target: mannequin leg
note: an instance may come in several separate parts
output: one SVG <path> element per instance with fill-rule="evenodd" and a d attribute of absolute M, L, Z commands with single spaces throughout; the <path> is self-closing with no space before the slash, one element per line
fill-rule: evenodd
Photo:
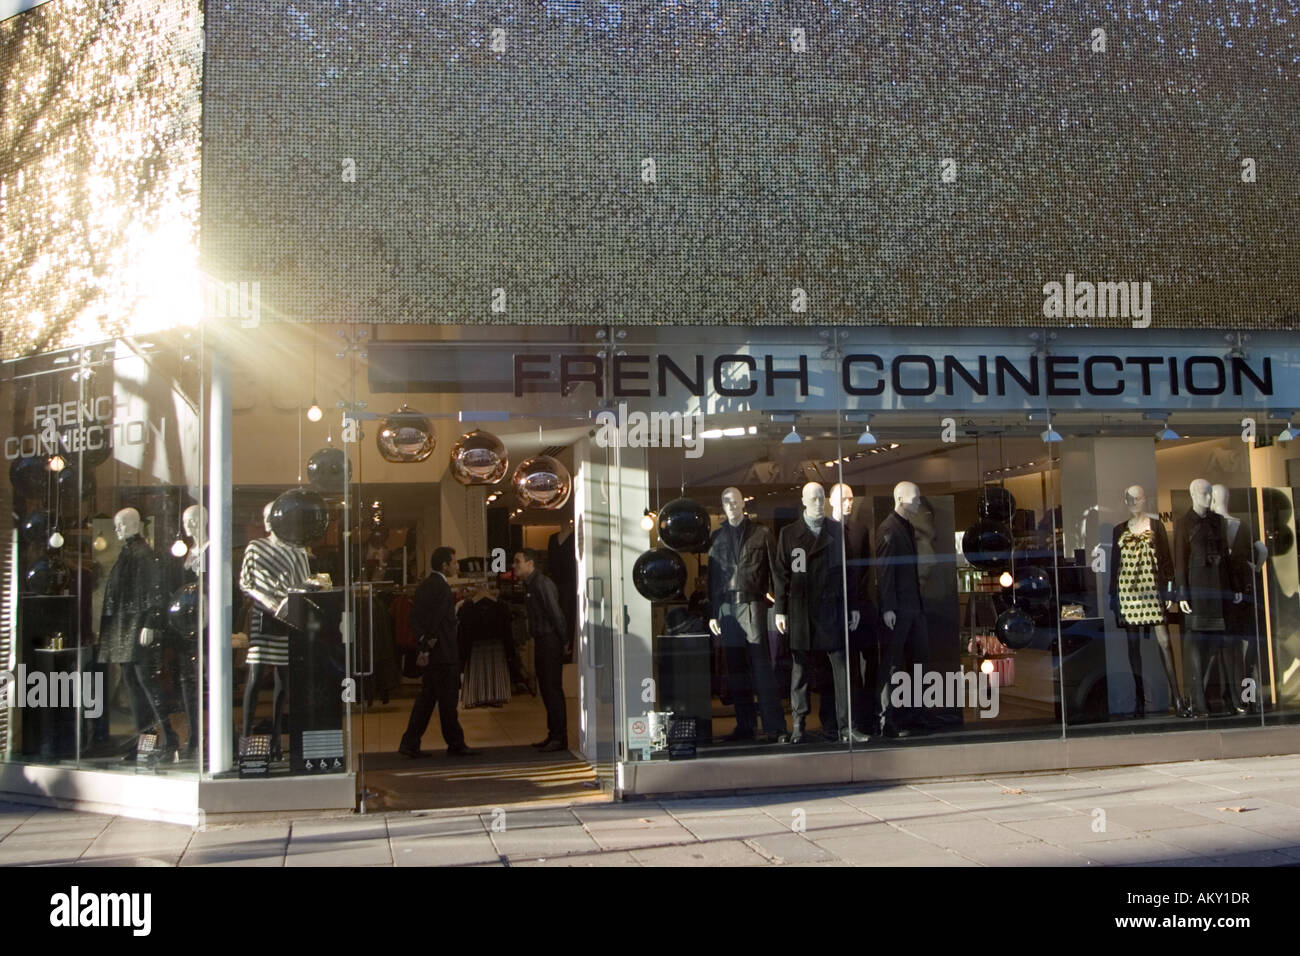
<path fill-rule="evenodd" d="M 802 737 L 806 719 L 810 709 L 809 700 L 809 673 L 811 669 L 810 657 L 812 652 L 803 650 L 791 650 L 792 663 L 791 678 L 791 705 L 794 729 L 791 736 Z"/>
<path fill-rule="evenodd" d="M 1207 634 L 1189 628 L 1184 630 L 1186 673 L 1185 678 L 1192 716 L 1208 714 L 1208 707 L 1205 694 L 1205 670 L 1206 664 L 1205 655 Z"/>
<path fill-rule="evenodd" d="M 198 665 L 194 641 L 182 640 L 176 644 L 176 656 L 182 700 L 189 728 L 185 751 L 188 757 L 196 752 L 198 746 L 200 714 L 198 689 L 199 685 Z"/>
<path fill-rule="evenodd" d="M 1126 630 L 1129 660 L 1135 691 L 1134 717 L 1143 717 L 1145 713 L 1145 693 L 1143 677 L 1143 667 L 1141 649 L 1141 644 L 1146 628 L 1126 626 Z"/>
<path fill-rule="evenodd" d="M 283 731 L 283 712 L 288 688 L 287 667 L 281 666 L 273 666 L 273 697 L 272 704 L 273 716 L 271 750 L 272 757 L 278 759 L 281 755 L 281 735 Z"/>
<path fill-rule="evenodd" d="M 132 704 L 132 711 L 138 732 L 143 732 L 152 726 L 163 736 L 165 750 L 172 751 L 179 749 L 179 739 L 163 711 L 163 706 L 154 681 L 144 673 L 140 664 L 129 662 L 122 664 L 123 679 L 127 684 L 128 696 Z"/>
<path fill-rule="evenodd" d="M 252 663 L 249 667 L 243 703 L 242 730 L 242 735 L 246 737 L 251 735 L 261 683 L 269 666 L 258 663 Z"/>
<path fill-rule="evenodd" d="M 1183 708 L 1183 703 L 1178 687 L 1170 635 L 1166 625 L 1156 625 L 1153 629 L 1169 688 L 1170 700 L 1170 706 L 1176 715 L 1180 714 Z"/>

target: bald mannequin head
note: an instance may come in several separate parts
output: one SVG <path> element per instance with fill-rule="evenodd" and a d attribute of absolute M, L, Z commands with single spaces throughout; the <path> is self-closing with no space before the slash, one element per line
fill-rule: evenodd
<path fill-rule="evenodd" d="M 270 516 L 272 507 L 274 503 L 273 501 L 267 503 L 263 508 L 264 528 L 267 533 L 273 536 L 273 533 L 270 522 Z"/>
<path fill-rule="evenodd" d="M 727 522 L 733 526 L 737 526 L 744 520 L 744 498 L 742 492 L 737 487 L 729 487 L 722 492 L 721 500 L 722 506 Z"/>
<path fill-rule="evenodd" d="M 118 539 L 124 541 L 131 537 L 140 534 L 142 523 L 140 514 L 136 509 L 128 507 L 120 510 L 114 515 L 114 526 Z"/>
<path fill-rule="evenodd" d="M 801 498 L 805 517 L 816 520 L 825 517 L 826 494 L 822 484 L 815 482 L 808 482 L 802 487 Z"/>
<path fill-rule="evenodd" d="M 1213 484 L 1211 491 L 1211 510 L 1225 517 L 1231 517 L 1228 506 L 1229 498 L 1229 490 L 1226 485 L 1220 484 Z"/>
<path fill-rule="evenodd" d="M 1209 508 L 1212 498 L 1212 484 L 1205 479 L 1197 478 L 1189 485 L 1189 492 L 1191 496 L 1193 509 L 1199 514 L 1204 515 Z"/>
<path fill-rule="evenodd" d="M 838 521 L 842 521 L 851 515 L 853 506 L 854 494 L 850 486 L 844 483 L 836 483 L 830 490 L 828 498 L 831 509 L 831 517 Z"/>
<path fill-rule="evenodd" d="M 905 481 L 897 483 L 892 491 L 895 504 L 895 512 L 906 519 L 916 515 L 920 507 L 920 493 L 919 488 L 914 482 Z"/>
<path fill-rule="evenodd" d="M 1127 488 L 1124 493 L 1124 502 L 1129 511 L 1133 515 L 1137 515 L 1143 513 L 1146 507 L 1146 494 L 1144 488 L 1139 485 L 1134 485 Z"/>
<path fill-rule="evenodd" d="M 201 505 L 195 504 L 185 509 L 182 516 L 182 525 L 185 533 L 195 540 L 196 545 L 201 545 L 206 541 L 207 515 L 206 509 Z"/>

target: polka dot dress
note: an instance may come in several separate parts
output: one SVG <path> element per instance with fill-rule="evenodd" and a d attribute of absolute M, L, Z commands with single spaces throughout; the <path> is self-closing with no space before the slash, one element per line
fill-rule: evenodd
<path fill-rule="evenodd" d="M 1155 579 L 1156 558 L 1152 532 L 1149 528 L 1140 535 L 1126 529 L 1120 539 L 1120 566 L 1118 572 L 1117 588 L 1122 622 L 1129 625 L 1147 625 L 1162 624 L 1166 621 Z"/>

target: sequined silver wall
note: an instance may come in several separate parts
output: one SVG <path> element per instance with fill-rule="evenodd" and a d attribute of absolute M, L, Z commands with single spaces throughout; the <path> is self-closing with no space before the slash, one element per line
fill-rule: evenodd
<path fill-rule="evenodd" d="M 199 0 L 54 0 L 0 23 L 0 242 L 4 260 L 0 276 L 0 350 L 5 358 L 127 332 L 148 332 L 173 325 L 196 300 L 188 291 L 198 279 L 199 154 L 201 109 L 202 23 Z"/>

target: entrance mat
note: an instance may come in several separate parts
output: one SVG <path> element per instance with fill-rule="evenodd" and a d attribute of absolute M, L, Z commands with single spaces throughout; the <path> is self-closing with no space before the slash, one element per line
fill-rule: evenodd
<path fill-rule="evenodd" d="M 364 787 L 374 795 L 367 801 L 367 812 L 398 811 L 489 806 L 546 801 L 572 802 L 576 800 L 603 799 L 593 766 L 570 752 L 539 753 L 531 747 L 485 747 L 477 757 L 450 757 L 443 750 L 431 751 L 429 757 L 410 759 L 393 752 L 364 753 Z"/>

